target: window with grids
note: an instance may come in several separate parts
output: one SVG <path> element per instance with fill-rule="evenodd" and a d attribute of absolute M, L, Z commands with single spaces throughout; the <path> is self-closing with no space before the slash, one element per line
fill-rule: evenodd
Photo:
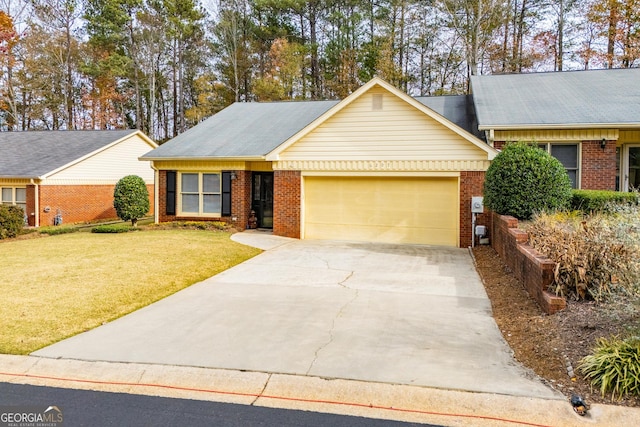
<path fill-rule="evenodd" d="M 565 168 L 570 179 L 573 188 L 579 188 L 579 144 L 570 144 L 549 143 L 545 144 L 539 144 L 539 147 L 547 151 L 554 157 L 560 161 Z"/>
<path fill-rule="evenodd" d="M 21 207 L 26 213 L 26 188 L 14 187 L 2 187 L 1 192 L 1 203 L 8 205 L 15 205 Z"/>
<path fill-rule="evenodd" d="M 220 216 L 221 212 L 221 196 L 220 173 L 180 173 L 180 194 L 181 206 L 180 213 L 184 214 L 202 216 Z"/>

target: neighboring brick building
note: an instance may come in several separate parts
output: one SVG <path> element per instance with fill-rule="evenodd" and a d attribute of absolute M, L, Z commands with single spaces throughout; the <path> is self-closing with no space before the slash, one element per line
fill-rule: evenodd
<path fill-rule="evenodd" d="M 112 204 L 114 188 L 118 180 L 127 175 L 137 175 L 145 179 L 153 208 L 154 184 L 154 174 L 148 163 L 139 161 L 138 157 L 158 146 L 138 130 L 119 131 L 48 131 L 0 132 L 0 179 L 1 203 L 22 206 L 30 226 L 45 226 L 62 223 L 76 223 L 118 218 Z"/>
<path fill-rule="evenodd" d="M 483 76 L 472 76 L 471 81 L 478 126 L 479 130 L 485 133 L 485 139 L 498 150 L 508 141 L 525 141 L 535 143 L 559 159 L 567 170 L 575 188 L 625 191 L 640 187 L 640 135 L 640 69 L 619 69 Z"/>
<path fill-rule="evenodd" d="M 529 141 L 550 152 L 562 162 L 576 188 L 622 190 L 640 186 L 640 128 L 640 69 L 472 77 L 472 96 L 411 97 L 376 77 L 341 101 L 236 103 L 140 158 L 151 162 L 158 175 L 156 222 L 178 219 L 225 220 L 240 229 L 250 226 L 273 229 L 274 234 L 299 238 L 316 238 L 442 245 L 466 247 L 472 244 L 474 233 L 472 224 L 490 226 L 486 213 L 472 213 L 471 198 L 482 195 L 485 172 L 500 148 L 509 141 Z"/>

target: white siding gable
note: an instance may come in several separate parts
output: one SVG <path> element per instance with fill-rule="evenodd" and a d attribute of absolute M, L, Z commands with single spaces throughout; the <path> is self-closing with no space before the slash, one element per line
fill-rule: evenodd
<path fill-rule="evenodd" d="M 488 153 L 389 91 L 379 86 L 374 86 L 316 128 L 284 150 L 280 155 L 280 160 L 487 160 Z"/>
<path fill-rule="evenodd" d="M 125 175 L 137 175 L 141 177 L 149 184 L 154 184 L 154 173 L 149 162 L 137 160 L 139 157 L 156 148 L 138 135 L 134 134 L 125 139 L 54 173 L 47 177 L 47 181 L 54 181 L 59 182 L 64 181 L 71 182 L 75 184 L 99 182 L 110 182 L 115 183 Z"/>

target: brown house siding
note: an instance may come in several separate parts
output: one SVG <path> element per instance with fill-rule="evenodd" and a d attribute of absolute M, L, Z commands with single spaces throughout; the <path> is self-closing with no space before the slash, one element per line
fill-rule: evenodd
<path fill-rule="evenodd" d="M 301 171 L 274 171 L 274 226 L 273 230 L 274 234 L 287 237 L 300 238 L 301 204 Z"/>
<path fill-rule="evenodd" d="M 58 212 L 62 215 L 63 224 L 87 222 L 99 220 L 116 219 L 117 215 L 113 205 L 114 185 L 43 185 L 38 187 L 39 196 L 40 226 L 47 226 L 54 225 L 54 219 Z M 27 193 L 27 208 L 29 212 L 29 224 L 35 223 L 35 215 L 31 215 L 35 210 L 35 186 L 28 186 Z M 150 205 L 150 210 L 149 214 L 153 214 L 154 198 L 154 192 L 153 185 L 148 184 L 147 189 L 149 193 Z M 49 213 L 45 211 L 48 206 Z"/>
<path fill-rule="evenodd" d="M 475 171 L 463 171 L 460 175 L 460 240 L 459 247 L 468 247 L 472 245 L 473 232 L 472 227 L 471 198 L 475 196 L 483 196 L 483 187 L 485 176 L 485 172 Z M 484 225 L 489 227 L 490 223 L 487 213 L 477 215 L 476 225 Z"/>

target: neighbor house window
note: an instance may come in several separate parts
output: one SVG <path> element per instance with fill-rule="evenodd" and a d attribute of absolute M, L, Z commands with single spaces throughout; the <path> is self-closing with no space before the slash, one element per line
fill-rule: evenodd
<path fill-rule="evenodd" d="M 219 173 L 180 173 L 180 213 L 184 215 L 211 216 L 220 216 L 221 212 L 221 182 Z"/>
<path fill-rule="evenodd" d="M 547 151 L 554 157 L 560 161 L 565 168 L 570 179 L 573 188 L 579 188 L 579 144 L 546 143 L 548 144 L 539 144 L 539 147 Z"/>
<path fill-rule="evenodd" d="M 26 213 L 26 188 L 2 187 L 1 192 L 1 203 L 8 205 L 15 205 L 21 207 Z"/>

